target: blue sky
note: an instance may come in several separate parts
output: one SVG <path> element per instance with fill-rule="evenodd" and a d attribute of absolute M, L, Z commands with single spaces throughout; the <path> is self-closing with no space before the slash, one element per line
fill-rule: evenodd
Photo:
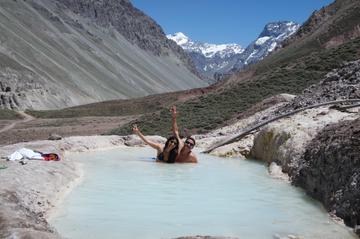
<path fill-rule="evenodd" d="M 333 0 L 249 0 L 181 0 L 131 0 L 133 5 L 151 17 L 162 27 L 166 34 L 171 34 L 177 32 L 182 32 L 192 39 L 198 41 L 212 43 L 237 43 L 244 47 L 257 38 L 267 23 L 275 21 L 288 20 L 302 24 L 310 16 L 313 11 L 318 9 L 333 2 Z"/>

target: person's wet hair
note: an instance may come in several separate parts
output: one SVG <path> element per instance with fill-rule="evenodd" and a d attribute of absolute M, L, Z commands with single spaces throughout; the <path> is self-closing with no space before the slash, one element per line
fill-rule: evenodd
<path fill-rule="evenodd" d="M 167 161 L 165 162 L 170 163 L 175 163 L 175 160 L 178 153 L 179 147 L 179 142 L 177 138 L 173 136 L 172 136 L 168 138 L 165 144 L 164 150 L 169 146 L 170 142 L 175 141 L 176 143 L 176 147 L 170 151 L 169 157 Z"/>

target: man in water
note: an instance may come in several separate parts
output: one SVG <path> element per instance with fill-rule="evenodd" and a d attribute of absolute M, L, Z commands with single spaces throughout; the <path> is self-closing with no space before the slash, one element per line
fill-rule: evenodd
<path fill-rule="evenodd" d="M 190 136 L 186 138 L 184 144 L 180 138 L 179 131 L 177 125 L 176 119 L 177 115 L 176 106 L 172 106 L 170 110 L 172 115 L 172 129 L 173 133 L 178 140 L 179 142 L 179 151 L 178 156 L 177 156 L 175 161 L 178 163 L 197 163 L 198 161 L 196 156 L 192 151 L 195 145 L 195 139 L 191 137 Z"/>

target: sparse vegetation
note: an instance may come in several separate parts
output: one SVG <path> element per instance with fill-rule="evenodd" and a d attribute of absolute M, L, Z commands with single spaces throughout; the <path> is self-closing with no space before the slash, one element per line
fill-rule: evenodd
<path fill-rule="evenodd" d="M 188 129 L 190 134 L 195 133 L 203 133 L 223 125 L 228 120 L 257 103 L 268 97 L 282 93 L 298 94 L 307 87 L 320 81 L 332 69 L 340 67 L 343 62 L 359 59 L 360 37 L 339 47 L 331 49 L 315 52 L 293 60 L 287 63 L 275 64 L 260 73 L 251 81 L 233 85 L 225 89 L 219 93 L 213 93 L 178 105 L 179 117 L 179 125 Z M 147 114 L 140 118 L 137 122 L 145 134 L 160 134 L 166 136 L 170 131 L 170 115 L 167 108 L 155 113 Z M 122 135 L 130 133 L 130 126 L 131 123 L 113 131 L 109 133 Z"/>
<path fill-rule="evenodd" d="M 32 110 L 27 110 L 26 113 L 38 118 L 71 118 L 75 117 L 98 116 L 118 116 L 135 115 L 158 111 L 164 107 L 166 107 L 177 100 L 177 96 L 180 92 L 178 93 L 168 93 L 159 95 L 149 96 L 137 99 L 129 100 L 119 100 L 109 101 L 84 105 L 73 107 L 57 110 L 44 110 L 40 111 Z"/>
<path fill-rule="evenodd" d="M 19 114 L 15 111 L 7 109 L 0 109 L 0 120 L 9 120 L 20 119 L 22 118 L 20 114 Z"/>

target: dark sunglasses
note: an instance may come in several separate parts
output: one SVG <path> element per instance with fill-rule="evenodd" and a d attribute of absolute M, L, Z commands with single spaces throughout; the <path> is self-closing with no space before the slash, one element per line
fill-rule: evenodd
<path fill-rule="evenodd" d="M 189 145 L 190 147 L 194 147 L 196 145 L 194 144 L 189 141 L 185 141 L 185 144 Z"/>

